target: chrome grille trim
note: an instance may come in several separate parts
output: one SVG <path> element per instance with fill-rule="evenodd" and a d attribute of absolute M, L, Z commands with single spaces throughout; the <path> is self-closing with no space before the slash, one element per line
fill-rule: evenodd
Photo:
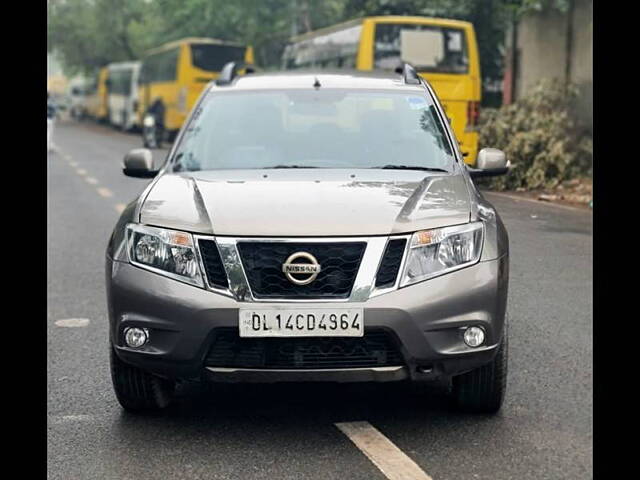
<path fill-rule="evenodd" d="M 194 235 L 200 267 L 205 280 L 206 288 L 211 291 L 234 298 L 239 302 L 262 303 L 292 303 L 303 304 L 364 302 L 370 298 L 394 290 L 398 288 L 400 272 L 394 285 L 383 289 L 375 289 L 375 279 L 389 239 L 404 238 L 410 239 L 410 235 L 401 235 L 366 237 L 266 237 L 262 238 L 254 237 L 234 237 L 203 235 Z M 346 298 L 318 298 L 312 299 L 278 298 L 273 299 L 263 298 L 255 298 L 251 290 L 237 247 L 237 243 L 242 241 L 251 242 L 269 242 L 298 243 L 302 241 L 306 243 L 365 242 L 366 246 L 350 296 Z M 213 287 L 209 284 L 199 247 L 199 239 L 216 241 L 227 276 L 229 285 L 229 289 L 222 289 Z M 403 270 L 408 244 L 408 240 L 399 272 Z"/>

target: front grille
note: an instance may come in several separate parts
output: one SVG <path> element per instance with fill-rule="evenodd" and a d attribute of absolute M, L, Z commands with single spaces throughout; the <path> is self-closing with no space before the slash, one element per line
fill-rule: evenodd
<path fill-rule="evenodd" d="M 278 369 L 362 368 L 373 367 L 396 366 L 405 364 L 396 340 L 388 332 L 381 330 L 366 331 L 363 337 L 356 338 L 348 337 L 269 338 L 240 338 L 236 328 L 220 328 L 216 330 L 213 343 L 205 360 L 205 366 L 235 368 Z"/>
<path fill-rule="evenodd" d="M 387 244 L 383 258 L 376 276 L 376 287 L 388 287 L 394 285 L 396 280 L 406 245 L 406 239 L 392 239 Z"/>
<path fill-rule="evenodd" d="M 257 298 L 346 298 L 350 295 L 366 246 L 366 242 L 314 243 L 262 242 L 238 242 L 237 246 L 252 293 Z M 282 266 L 290 255 L 297 252 L 307 252 L 314 256 L 321 266 L 321 270 L 315 280 L 306 285 L 296 285 L 288 280 L 282 270 Z"/>
<path fill-rule="evenodd" d="M 200 253 L 203 261 L 209 285 L 213 287 L 226 289 L 228 286 L 228 282 L 225 270 L 215 241 L 200 239 L 199 244 Z"/>

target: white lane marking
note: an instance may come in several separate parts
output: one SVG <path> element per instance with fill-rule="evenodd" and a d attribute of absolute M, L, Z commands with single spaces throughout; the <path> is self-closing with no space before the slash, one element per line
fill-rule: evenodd
<path fill-rule="evenodd" d="M 95 415 L 79 414 L 77 415 L 54 415 L 49 417 L 50 423 L 55 424 L 62 424 L 71 422 L 86 421 L 95 421 Z"/>
<path fill-rule="evenodd" d="M 54 322 L 56 326 L 61 327 L 75 328 L 76 327 L 84 327 L 88 326 L 90 321 L 86 318 L 70 318 L 68 319 L 61 319 Z"/>
<path fill-rule="evenodd" d="M 358 422 L 351 422 L 335 423 L 334 425 L 346 435 L 376 466 L 389 480 L 433 480 L 420 467 L 380 432 L 367 422 L 360 421 Z"/>
<path fill-rule="evenodd" d="M 569 206 L 567 205 L 548 202 L 533 199 L 510 194 L 501 192 L 494 192 L 482 192 L 490 195 L 494 195 L 500 197 L 508 198 L 513 200 L 517 202 L 522 201 L 533 203 L 539 206 L 543 206 L 554 207 L 569 210 L 578 211 L 584 213 L 591 213 L 593 210 L 582 208 Z"/>
<path fill-rule="evenodd" d="M 104 187 L 99 187 L 101 188 L 97 188 L 97 193 L 103 197 L 112 197 L 113 195 L 113 194 L 109 189 Z"/>
<path fill-rule="evenodd" d="M 121 203 L 119 203 L 115 205 L 115 209 L 118 213 L 122 213 L 126 207 L 126 205 Z"/>
<path fill-rule="evenodd" d="M 86 177 L 85 179 L 87 183 L 94 185 L 98 184 L 98 180 L 92 177 Z"/>
<path fill-rule="evenodd" d="M 87 174 L 87 171 L 84 169 L 76 169 L 76 173 L 81 176 L 83 176 Z"/>
<path fill-rule="evenodd" d="M 70 157 L 66 159 L 68 160 L 70 166 L 74 167 L 74 168 L 78 166 L 78 163 L 74 161 L 72 161 Z"/>

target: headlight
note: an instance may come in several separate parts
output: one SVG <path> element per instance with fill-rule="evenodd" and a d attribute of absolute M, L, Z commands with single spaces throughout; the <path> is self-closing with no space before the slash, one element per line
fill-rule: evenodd
<path fill-rule="evenodd" d="M 483 222 L 475 222 L 464 225 L 416 232 L 412 236 L 400 286 L 410 285 L 475 263 L 479 260 L 482 248 L 483 236 Z"/>
<path fill-rule="evenodd" d="M 181 281 L 200 287 L 204 286 L 192 235 L 188 233 L 134 224 L 128 224 L 127 231 L 129 259 L 132 264 Z"/>
<path fill-rule="evenodd" d="M 155 124 L 155 118 L 151 115 L 146 115 L 143 119 L 143 126 L 148 127 L 153 127 Z"/>

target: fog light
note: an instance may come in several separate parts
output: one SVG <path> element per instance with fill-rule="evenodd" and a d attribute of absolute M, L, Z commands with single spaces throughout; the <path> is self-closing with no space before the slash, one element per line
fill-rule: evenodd
<path fill-rule="evenodd" d="M 480 327 L 476 326 L 472 326 L 467 328 L 464 332 L 464 342 L 470 347 L 477 347 L 483 344 L 485 339 L 485 334 L 484 330 Z"/>
<path fill-rule="evenodd" d="M 142 346 L 147 343 L 149 337 L 148 330 L 143 328 L 130 327 L 125 329 L 124 334 L 126 343 L 129 347 L 138 348 Z"/>

